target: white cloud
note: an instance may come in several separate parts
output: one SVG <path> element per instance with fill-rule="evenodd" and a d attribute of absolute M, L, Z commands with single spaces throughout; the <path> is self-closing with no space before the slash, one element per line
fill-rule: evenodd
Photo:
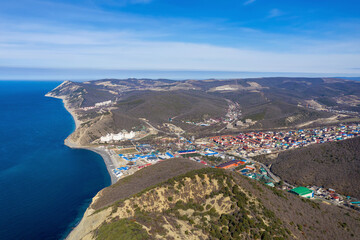
<path fill-rule="evenodd" d="M 124 15 L 118 16 L 99 10 L 85 10 L 73 11 L 76 20 L 98 19 L 99 26 L 112 26 L 104 29 L 83 25 L 56 22 L 44 23 L 38 23 L 34 21 L 22 22 L 0 19 L 0 66 L 48 67 L 61 68 L 150 69 L 182 69 L 205 70 L 292 72 L 346 72 L 355 71 L 360 72 L 356 63 L 360 62 L 360 46 L 357 39 L 353 35 L 345 40 L 325 40 L 312 38 L 308 39 L 300 34 L 273 34 L 239 26 L 217 31 L 213 30 L 223 26 L 220 22 L 198 22 L 185 19 L 163 19 L 140 16 Z M 273 9 L 268 17 L 275 17 L 283 14 L 279 9 Z M 222 40 L 229 47 L 223 47 L 221 40 L 216 44 L 208 44 L 214 39 Z M 59 5 L 55 5 L 50 9 L 58 9 Z M 68 12 L 68 6 L 61 6 Z M 201 31 L 205 29 L 213 29 L 210 31 Z M 230 46 L 229 42 L 237 42 Z"/>
<path fill-rule="evenodd" d="M 244 6 L 249 5 L 255 2 L 257 0 L 248 0 L 246 1 L 245 1 L 243 5 L 246 5 Z"/>
<path fill-rule="evenodd" d="M 270 11 L 268 15 L 268 18 L 272 18 L 280 16 L 282 16 L 284 13 L 280 10 L 276 8 L 275 8 L 271 10 Z"/>
<path fill-rule="evenodd" d="M 237 47 L 224 47 L 200 43 L 189 43 L 170 41 L 151 41 L 127 32 L 75 31 L 60 31 L 56 34 L 44 32 L 40 33 L 28 32 L 8 32 L 0 34 L 0 66 L 47 67 L 59 68 L 130 69 L 147 69 L 172 70 L 176 69 L 199 70 L 240 71 L 285 72 L 320 72 L 331 73 L 360 71 L 351 69 L 359 66 L 355 65 L 360 61 L 360 55 L 350 53 L 346 54 L 319 52 L 315 53 L 301 51 L 289 53 L 284 53 L 272 51 L 262 51 Z"/>

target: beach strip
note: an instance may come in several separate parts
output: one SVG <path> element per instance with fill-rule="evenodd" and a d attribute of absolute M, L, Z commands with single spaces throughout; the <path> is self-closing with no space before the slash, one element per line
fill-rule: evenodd
<path fill-rule="evenodd" d="M 102 157 L 106 167 L 111 179 L 111 185 L 117 182 L 118 178 L 116 176 L 114 172 L 115 166 L 116 166 L 115 161 L 111 156 L 109 150 L 104 147 L 100 147 L 84 146 L 78 144 L 71 141 L 69 137 L 72 133 L 63 141 L 65 145 L 71 148 L 78 149 L 85 149 L 91 151 L 92 151 L 98 154 Z M 71 115 L 73 119 L 75 124 L 75 127 L 74 132 L 80 126 L 81 122 L 77 117 L 74 110 L 72 110 L 69 106 L 67 99 L 63 97 L 54 96 L 50 94 L 47 94 L 44 96 L 60 99 L 63 101 L 64 107 L 70 114 Z"/>

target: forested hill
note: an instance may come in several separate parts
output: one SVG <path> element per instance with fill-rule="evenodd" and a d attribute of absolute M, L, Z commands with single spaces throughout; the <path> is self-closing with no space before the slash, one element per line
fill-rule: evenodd
<path fill-rule="evenodd" d="M 360 198 L 360 137 L 334 142 L 330 142 L 322 144 L 316 144 L 303 148 L 282 152 L 274 159 L 259 157 L 256 159 L 272 165 L 271 170 L 287 182 L 298 185 L 310 185 L 323 186 L 326 188 L 332 188 L 343 194 Z"/>

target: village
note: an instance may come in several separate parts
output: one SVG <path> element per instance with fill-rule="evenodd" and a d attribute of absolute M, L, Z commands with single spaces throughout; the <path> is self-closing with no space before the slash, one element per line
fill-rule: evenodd
<path fill-rule="evenodd" d="M 198 140 L 198 142 L 203 144 L 204 146 L 212 148 L 214 147 L 223 151 L 230 151 L 238 153 L 245 157 L 251 157 L 263 154 L 267 154 L 290 149 L 304 147 L 311 144 L 328 142 L 342 140 L 355 137 L 360 134 L 360 125 L 341 125 L 341 126 L 318 128 L 319 129 L 302 129 L 294 131 L 264 132 L 257 132 L 241 133 L 236 136 L 230 135 L 210 137 Z"/>
<path fill-rule="evenodd" d="M 225 169 L 229 171 L 234 171 L 244 176 L 258 181 L 268 186 L 293 193 L 302 197 L 314 199 L 329 204 L 343 205 L 360 211 L 360 200 L 347 196 L 339 195 L 334 189 L 326 189 L 316 186 L 293 186 L 280 180 L 277 176 L 274 176 L 268 168 L 263 164 L 253 160 L 251 157 L 254 156 L 306 146 L 310 144 L 319 144 L 331 141 L 337 141 L 360 136 L 360 125 L 351 124 L 353 125 L 345 125 L 315 129 L 309 129 L 281 132 L 258 132 L 242 133 L 236 136 L 229 135 L 212 137 L 191 141 L 182 137 L 172 142 L 167 137 L 166 141 L 161 141 L 156 144 L 135 144 L 133 141 L 131 145 L 124 146 L 114 145 L 107 145 L 110 155 L 113 160 L 114 165 L 112 170 L 114 175 L 119 179 L 132 174 L 141 169 L 168 159 L 181 157 L 189 159 L 214 168 Z"/>

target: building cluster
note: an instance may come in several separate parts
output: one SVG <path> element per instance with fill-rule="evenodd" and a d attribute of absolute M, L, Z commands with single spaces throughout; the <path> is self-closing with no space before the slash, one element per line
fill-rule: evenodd
<path fill-rule="evenodd" d="M 247 177 L 260 181 L 269 186 L 273 187 L 275 186 L 273 181 L 268 175 L 267 171 L 257 163 L 251 163 L 247 160 L 243 159 L 242 160 L 238 160 L 234 159 L 234 160 L 219 164 L 216 168 L 225 169 L 232 169 Z"/>
<path fill-rule="evenodd" d="M 175 157 L 171 154 L 172 153 L 167 152 L 163 154 L 156 152 L 157 153 L 143 154 L 134 154 L 132 155 L 128 154 L 124 155 L 125 154 L 119 154 L 119 158 L 120 156 L 123 160 L 136 163 L 136 161 L 140 160 L 144 160 L 150 163 L 153 163 L 158 161 L 167 159 Z"/>
<path fill-rule="evenodd" d="M 117 177 L 119 178 L 124 175 L 125 171 L 129 170 L 131 168 L 126 166 L 124 167 L 120 167 L 113 170 L 113 171 L 116 176 Z"/>
<path fill-rule="evenodd" d="M 224 123 L 228 123 L 238 119 L 241 115 L 241 109 L 239 104 L 237 103 L 230 103 L 229 106 L 227 113 L 224 119 L 223 120 Z"/>
<path fill-rule="evenodd" d="M 269 186 L 273 187 L 275 186 L 273 181 L 268 175 L 267 171 L 263 168 L 262 167 L 257 165 L 258 164 L 252 164 L 248 165 L 245 165 L 245 167 L 237 172 L 252 179 L 254 179 L 262 182 Z"/>
<path fill-rule="evenodd" d="M 345 196 L 336 192 L 337 191 L 331 188 L 326 189 L 326 188 L 315 186 L 309 186 L 307 187 L 299 187 L 289 190 L 291 191 L 288 191 L 307 198 L 313 198 L 321 200 L 324 202 L 330 203 L 338 205 L 343 205 L 354 209 L 360 211 L 360 203 L 359 199 L 353 198 L 355 197 Z"/>
<path fill-rule="evenodd" d="M 312 186 L 308 188 L 314 191 L 314 196 L 318 197 L 316 198 L 321 198 L 326 200 L 335 202 L 336 203 L 343 203 L 343 202 L 346 198 L 346 197 L 339 194 L 333 189 L 329 188 L 330 189 L 326 189 L 321 187 L 313 186 Z"/>
<path fill-rule="evenodd" d="M 339 110 L 335 109 L 332 107 L 322 107 L 320 110 L 318 107 L 308 106 L 306 107 L 312 109 L 319 111 L 322 111 L 334 113 L 341 114 L 354 114 L 359 115 L 359 112 L 346 110 Z"/>
<path fill-rule="evenodd" d="M 331 127 L 327 127 L 312 129 L 303 129 L 291 131 L 265 132 L 257 132 L 241 133 L 236 136 L 229 135 L 212 137 L 190 141 L 182 137 L 173 141 L 165 141 L 161 143 L 132 145 L 119 147 L 116 147 L 116 156 L 119 161 L 119 163 L 113 171 L 118 178 L 132 174 L 138 170 L 167 159 L 179 157 L 188 158 L 197 162 L 219 168 L 238 172 L 245 176 L 259 181 L 271 187 L 280 187 L 276 184 L 279 180 L 274 179 L 270 171 L 263 165 L 251 160 L 237 160 L 235 156 L 243 155 L 244 157 L 257 155 L 306 146 L 310 144 L 342 140 L 355 137 L 360 135 L 360 124 L 350 124 Z M 335 190 L 316 187 L 296 187 L 286 184 L 282 186 L 282 189 L 305 198 L 315 198 L 330 203 L 340 204 L 360 210 L 360 202 L 356 199 L 343 196 L 335 192 Z"/>
<path fill-rule="evenodd" d="M 270 153 L 281 150 L 285 150 L 295 148 L 306 146 L 315 143 L 321 143 L 347 139 L 360 136 L 360 124 L 353 125 L 343 125 L 335 127 L 326 127 L 322 128 L 291 131 L 267 132 L 256 132 L 242 133 L 236 136 L 230 135 L 210 137 L 209 140 L 210 143 L 216 143 L 217 146 L 225 150 L 233 150 L 245 156 L 252 156 Z"/>
<path fill-rule="evenodd" d="M 112 102 L 111 100 L 107 101 L 101 102 L 95 104 L 95 107 L 98 107 L 109 106 L 113 103 Z"/>
<path fill-rule="evenodd" d="M 312 190 L 314 193 L 314 197 L 320 199 L 325 200 L 325 201 L 339 205 L 344 205 L 348 207 L 350 207 L 356 210 L 360 211 L 360 203 L 359 199 L 353 197 L 347 196 L 345 196 L 336 192 L 337 191 L 331 188 L 326 189 L 326 188 L 315 186 L 309 186 L 308 188 Z"/>
<path fill-rule="evenodd" d="M 157 151 L 145 154 L 118 154 L 119 159 L 120 157 L 120 162 L 124 163 L 122 167 L 117 168 L 113 170 L 114 174 L 119 178 L 125 175 L 129 175 L 133 173 L 137 170 L 151 165 L 163 160 L 173 158 L 175 156 L 168 152 L 164 153 L 160 153 Z"/>
<path fill-rule="evenodd" d="M 81 110 L 82 110 L 86 111 L 95 109 L 103 107 L 111 106 L 114 103 L 110 100 L 108 101 L 106 101 L 97 103 L 96 102 L 94 106 L 91 106 L 79 108 Z"/>
<path fill-rule="evenodd" d="M 218 118 L 211 118 L 204 120 L 200 122 L 188 121 L 183 121 L 181 122 L 198 126 L 209 126 L 214 125 L 220 123 L 224 123 L 224 124 L 232 122 L 236 120 L 241 116 L 241 112 L 240 105 L 237 103 L 230 103 L 226 114 L 224 117 Z"/>
<path fill-rule="evenodd" d="M 118 178 L 124 176 L 134 173 L 138 169 L 146 167 L 161 161 L 172 158 L 181 157 L 189 158 L 191 160 L 207 165 L 208 163 L 204 161 L 203 157 L 212 157 L 216 156 L 222 159 L 225 157 L 225 154 L 217 152 L 211 149 L 207 148 L 199 150 L 193 149 L 187 149 L 181 150 L 160 152 L 153 146 L 149 144 L 140 144 L 136 146 L 121 147 L 118 151 L 123 151 L 128 153 L 118 153 L 117 156 L 122 165 L 122 167 L 117 168 L 113 170 L 115 174 Z"/>
<path fill-rule="evenodd" d="M 128 132 L 125 129 L 117 134 L 112 133 L 108 134 L 105 136 L 100 137 L 100 142 L 103 143 L 107 143 L 117 141 L 127 140 L 132 139 L 136 136 L 136 133 L 132 131 Z"/>

